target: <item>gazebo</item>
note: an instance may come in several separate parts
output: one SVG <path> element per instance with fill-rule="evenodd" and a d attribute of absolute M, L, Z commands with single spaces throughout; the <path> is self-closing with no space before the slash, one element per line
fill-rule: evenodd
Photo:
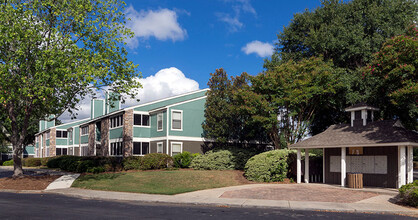
<path fill-rule="evenodd" d="M 347 173 L 362 173 L 364 186 L 398 188 L 404 184 L 413 182 L 413 147 L 418 147 L 418 133 L 404 128 L 399 120 L 390 120 L 374 121 L 374 111 L 378 111 L 378 109 L 364 104 L 358 104 L 345 109 L 345 111 L 351 113 L 351 124 L 346 124 L 332 125 L 323 132 L 300 142 L 293 144 L 289 148 L 297 150 L 297 183 L 301 183 L 301 149 L 305 149 L 305 169 L 304 182 L 309 183 L 309 149 L 323 149 L 323 183 L 346 185 L 346 181 Z"/>

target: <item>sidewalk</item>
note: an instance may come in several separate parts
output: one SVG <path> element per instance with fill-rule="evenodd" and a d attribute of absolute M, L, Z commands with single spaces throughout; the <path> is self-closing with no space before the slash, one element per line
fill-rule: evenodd
<path fill-rule="evenodd" d="M 347 203 L 329 202 L 307 201 L 278 200 L 243 198 L 224 198 L 223 195 L 232 192 L 242 190 L 253 190 L 268 189 L 285 186 L 281 184 L 250 184 L 245 185 L 221 188 L 197 191 L 193 192 L 175 195 L 159 195 L 119 192 L 91 190 L 72 188 L 52 190 L 44 191 L 49 193 L 53 193 L 88 199 L 112 200 L 140 202 L 163 203 L 188 204 L 193 205 L 206 205 L 228 207 L 245 207 L 268 208 L 288 209 L 299 210 L 322 210 L 331 211 L 354 212 L 361 212 L 382 213 L 418 216 L 417 209 L 402 207 L 389 202 L 395 195 L 379 194 L 370 198 L 355 202 Z M 331 188 L 335 186 L 316 184 L 317 187 Z M 286 185 L 286 187 L 296 186 L 296 184 Z"/>

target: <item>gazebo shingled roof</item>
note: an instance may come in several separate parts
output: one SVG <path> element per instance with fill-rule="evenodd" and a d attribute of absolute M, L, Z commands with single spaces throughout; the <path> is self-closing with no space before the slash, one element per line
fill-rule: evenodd
<path fill-rule="evenodd" d="M 399 121 L 391 120 L 385 120 L 381 121 L 369 122 L 366 126 L 356 127 L 352 127 L 348 124 L 333 125 L 320 134 L 315 135 L 310 138 L 294 144 L 289 147 L 291 148 L 319 148 L 352 147 L 390 146 L 396 146 L 400 145 L 411 146 L 418 146 L 418 133 L 416 132 L 405 129 Z"/>

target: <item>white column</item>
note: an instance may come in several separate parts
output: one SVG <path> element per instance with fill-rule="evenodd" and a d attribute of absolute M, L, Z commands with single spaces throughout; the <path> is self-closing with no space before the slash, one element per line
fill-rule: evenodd
<path fill-rule="evenodd" d="M 325 174 L 326 170 L 325 165 L 325 157 L 326 159 L 325 154 L 325 148 L 323 148 L 323 183 L 325 183 L 325 176 L 326 178 Z"/>
<path fill-rule="evenodd" d="M 299 149 L 297 149 L 297 183 L 301 183 L 301 150 Z"/>
<path fill-rule="evenodd" d="M 413 148 L 412 146 L 408 146 L 407 149 L 407 183 L 412 183 L 413 181 Z"/>
<path fill-rule="evenodd" d="M 343 187 L 345 186 L 346 176 L 346 147 L 342 147 L 341 150 L 341 186 Z"/>
<path fill-rule="evenodd" d="M 405 146 L 398 146 L 398 188 L 402 187 L 401 186 L 406 184 L 406 157 Z"/>
<path fill-rule="evenodd" d="M 307 149 L 305 149 L 305 168 L 304 181 L 305 183 L 309 183 L 309 150 Z"/>

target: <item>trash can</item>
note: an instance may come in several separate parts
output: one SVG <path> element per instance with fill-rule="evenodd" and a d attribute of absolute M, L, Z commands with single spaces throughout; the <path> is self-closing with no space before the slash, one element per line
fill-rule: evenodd
<path fill-rule="evenodd" d="M 361 173 L 348 173 L 347 180 L 348 178 L 348 187 L 351 188 L 363 188 L 363 174 Z"/>

